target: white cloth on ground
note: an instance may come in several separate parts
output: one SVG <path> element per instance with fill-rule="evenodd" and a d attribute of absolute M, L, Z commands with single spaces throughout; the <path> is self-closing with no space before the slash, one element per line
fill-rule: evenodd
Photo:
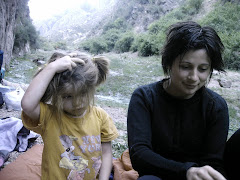
<path fill-rule="evenodd" d="M 19 144 L 19 148 L 18 150 L 19 152 L 26 151 L 26 150 L 28 146 L 28 140 L 32 138 L 36 138 L 40 135 L 32 131 L 30 131 L 29 135 L 26 136 L 18 135 L 18 132 L 22 129 L 23 125 L 22 120 L 14 117 L 9 117 L 11 118 L 1 119 L 0 122 L 0 150 L 5 150 L 11 152 L 14 150 L 18 142 Z"/>

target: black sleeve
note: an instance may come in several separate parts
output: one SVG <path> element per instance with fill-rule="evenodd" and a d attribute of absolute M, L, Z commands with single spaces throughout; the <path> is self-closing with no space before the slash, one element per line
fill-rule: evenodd
<path fill-rule="evenodd" d="M 139 88 L 133 94 L 130 101 L 128 112 L 127 122 L 128 140 L 131 161 L 134 169 L 138 172 L 140 176 L 145 175 L 154 175 L 160 177 L 164 177 L 168 179 L 186 179 L 186 172 L 189 168 L 193 166 L 197 166 L 198 165 L 192 162 L 187 162 L 183 163 L 168 159 L 165 158 L 159 154 L 155 153 L 152 149 L 151 138 L 152 140 L 151 125 L 151 106 L 154 106 L 151 98 L 154 96 L 149 89 Z"/>
<path fill-rule="evenodd" d="M 210 120 L 207 126 L 207 132 L 205 140 L 204 151 L 204 155 L 205 154 L 201 159 L 200 166 L 209 165 L 219 172 L 223 175 L 226 176 L 225 169 L 224 171 L 223 155 L 226 143 L 228 133 L 229 125 L 229 120 L 228 107 L 225 100 L 220 96 L 219 95 L 215 95 L 213 102 L 213 104 L 208 106 L 208 112 L 209 110 L 208 119 L 211 119 Z"/>

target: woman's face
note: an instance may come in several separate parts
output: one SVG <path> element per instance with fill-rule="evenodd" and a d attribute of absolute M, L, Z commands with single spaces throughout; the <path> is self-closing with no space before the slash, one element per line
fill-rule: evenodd
<path fill-rule="evenodd" d="M 180 56 L 176 58 L 171 68 L 170 77 L 170 84 L 166 90 L 167 92 L 173 96 L 184 99 L 188 99 L 192 97 L 196 92 L 198 90 L 205 85 L 206 82 L 210 74 L 211 70 L 211 64 L 210 59 L 207 54 L 204 48 L 199 50 L 191 50 L 186 53 L 181 60 Z"/>

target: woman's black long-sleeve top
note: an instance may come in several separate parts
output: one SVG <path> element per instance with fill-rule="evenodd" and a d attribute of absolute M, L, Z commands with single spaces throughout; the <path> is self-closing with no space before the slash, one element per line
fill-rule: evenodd
<path fill-rule="evenodd" d="M 128 140 L 131 161 L 134 169 L 138 172 L 140 176 L 145 175 L 154 175 L 160 177 L 164 180 L 186 179 L 186 173 L 189 168 L 193 166 L 198 167 L 209 165 L 221 173 L 225 176 L 223 165 L 223 154 L 228 132 L 229 123 L 228 108 L 226 102 L 221 96 L 207 88 L 204 87 L 197 91 L 195 95 L 189 99 L 178 99 L 171 96 L 163 89 L 163 81 L 158 82 L 143 86 L 136 89 L 133 94 L 130 101 L 127 120 Z"/>

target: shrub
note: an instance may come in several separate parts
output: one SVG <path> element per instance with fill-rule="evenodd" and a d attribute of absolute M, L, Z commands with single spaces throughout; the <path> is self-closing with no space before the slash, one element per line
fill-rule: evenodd
<path fill-rule="evenodd" d="M 107 31 L 103 36 L 103 38 L 104 38 L 107 45 L 107 51 L 109 52 L 114 49 L 116 43 L 120 37 L 121 35 L 121 31 L 116 29 L 111 29 Z"/>
<path fill-rule="evenodd" d="M 240 68 L 240 44 L 239 46 L 240 38 L 240 25 L 239 21 L 240 13 L 240 5 L 238 4 L 230 3 L 228 2 L 223 5 L 219 3 L 217 4 L 216 8 L 212 11 L 204 18 L 199 22 L 203 25 L 207 25 L 212 27 L 218 32 L 221 39 L 225 47 L 225 50 L 223 54 L 225 65 L 228 69 L 232 69 L 239 70 Z"/>
<path fill-rule="evenodd" d="M 237 32 L 232 34 L 226 33 L 221 33 L 219 34 L 222 41 L 225 46 L 225 50 L 223 54 L 224 61 L 226 68 L 236 70 L 240 70 L 240 36 L 240 32 L 239 31 Z"/>
<path fill-rule="evenodd" d="M 139 48 L 144 41 L 145 37 L 145 35 L 143 34 L 141 34 L 135 37 L 133 42 L 132 43 L 131 48 L 130 46 L 130 51 L 136 52 L 140 49 Z"/>
<path fill-rule="evenodd" d="M 183 13 L 189 15 L 193 15 L 198 13 L 202 5 L 203 0 L 188 0 L 185 6 L 181 6 L 183 7 L 181 9 Z"/>
<path fill-rule="evenodd" d="M 112 29 L 116 29 L 118 30 L 125 31 L 125 30 L 127 26 L 126 21 L 122 18 L 117 18 L 115 21 L 107 23 L 103 28 L 103 34 Z"/>
<path fill-rule="evenodd" d="M 130 33 L 126 33 L 116 42 L 115 49 L 118 52 L 126 52 L 130 51 L 131 46 L 134 40 L 134 36 L 133 33 L 129 32 Z"/>
<path fill-rule="evenodd" d="M 30 42 L 30 44 L 31 48 L 36 49 L 39 47 L 38 40 L 39 35 L 35 28 L 32 24 L 30 20 L 22 19 L 22 21 L 21 19 L 22 24 L 15 27 L 14 34 L 15 35 L 14 44 L 15 47 L 20 47 L 28 42 Z M 20 20 L 16 20 L 19 21 L 21 21 Z"/>
<path fill-rule="evenodd" d="M 79 49 L 89 52 L 90 52 L 92 45 L 92 40 L 90 39 L 88 40 L 86 40 L 81 43 L 78 48 Z"/>
<path fill-rule="evenodd" d="M 164 33 L 160 33 L 156 35 L 146 35 L 144 40 L 142 42 L 138 48 L 139 54 L 139 55 L 143 56 L 147 56 L 158 55 L 160 54 L 160 50 L 165 40 L 165 35 Z"/>
<path fill-rule="evenodd" d="M 57 41 L 59 42 L 55 42 L 53 46 L 55 50 L 58 49 L 67 50 L 67 43 L 64 41 Z"/>
<path fill-rule="evenodd" d="M 102 53 L 107 51 L 107 45 L 103 38 L 97 38 L 92 41 L 92 46 L 90 50 L 90 53 L 95 54 L 102 54 Z"/>

